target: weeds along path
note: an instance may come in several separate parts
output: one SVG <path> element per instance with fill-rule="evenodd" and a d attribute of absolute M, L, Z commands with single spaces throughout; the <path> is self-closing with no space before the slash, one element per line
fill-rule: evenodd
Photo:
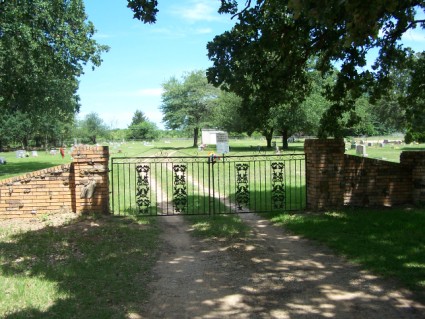
<path fill-rule="evenodd" d="M 415 302 L 409 292 L 401 290 L 391 282 L 385 281 L 334 255 L 325 248 L 309 241 L 289 234 L 253 214 L 245 214 L 240 217 L 253 228 L 249 238 L 227 241 L 216 239 L 201 240 L 191 236 L 191 229 L 181 216 L 172 216 L 158 219 L 163 231 L 163 248 L 161 256 L 154 269 L 154 278 L 149 287 L 151 298 L 143 307 L 143 318 L 320 318 L 425 318 L 425 306 Z"/>

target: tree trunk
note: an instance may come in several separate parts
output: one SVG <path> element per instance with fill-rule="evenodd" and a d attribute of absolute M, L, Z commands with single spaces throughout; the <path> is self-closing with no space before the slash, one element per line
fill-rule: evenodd
<path fill-rule="evenodd" d="M 42 138 L 40 136 L 36 136 L 35 139 L 35 146 L 39 148 L 42 146 Z"/>
<path fill-rule="evenodd" d="M 263 134 L 266 139 L 267 143 L 267 148 L 271 148 L 272 146 L 271 142 L 272 142 L 273 135 L 274 129 L 272 129 L 266 130 L 268 129 L 264 130 Z"/>
<path fill-rule="evenodd" d="M 288 150 L 289 149 L 288 140 L 288 129 L 284 128 L 282 130 L 281 128 L 282 142 L 282 147 L 284 150 Z"/>
<path fill-rule="evenodd" d="M 23 149 L 27 150 L 28 144 L 28 137 L 24 137 L 22 143 Z"/>
<path fill-rule="evenodd" d="M 198 145 L 198 141 L 199 129 L 197 126 L 195 129 L 194 127 L 194 140 L 193 147 L 195 147 L 195 149 Z"/>

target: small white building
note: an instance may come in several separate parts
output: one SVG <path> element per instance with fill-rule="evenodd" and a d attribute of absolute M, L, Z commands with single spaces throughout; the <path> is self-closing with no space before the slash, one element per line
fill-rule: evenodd
<path fill-rule="evenodd" d="M 219 130 L 213 129 L 201 129 L 202 133 L 202 144 L 209 145 L 216 145 L 217 143 L 217 134 L 223 134 L 227 135 L 227 132 Z"/>
<path fill-rule="evenodd" d="M 221 154 L 225 154 L 229 153 L 228 133 L 224 131 L 221 131 L 213 129 L 202 129 L 202 146 L 204 147 L 207 145 L 216 145 L 216 149 L 217 153 Z"/>

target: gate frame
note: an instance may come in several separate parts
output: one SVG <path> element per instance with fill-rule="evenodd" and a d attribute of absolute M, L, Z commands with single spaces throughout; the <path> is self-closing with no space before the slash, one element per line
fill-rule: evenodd
<path fill-rule="evenodd" d="M 236 159 L 250 163 L 254 166 L 254 175 L 256 174 L 255 169 L 256 163 L 270 163 L 270 167 L 274 159 L 279 162 L 290 163 L 296 161 L 295 168 L 295 185 L 287 182 L 287 178 L 294 178 L 291 174 L 287 177 L 286 164 L 280 166 L 285 170 L 283 177 L 285 180 L 280 185 L 276 184 L 274 188 L 278 191 L 287 186 L 292 187 L 299 187 L 297 198 L 293 199 L 293 195 L 289 196 L 291 201 L 288 207 L 285 201 L 288 196 L 284 195 L 280 197 L 284 206 L 279 210 L 290 211 L 297 211 L 305 209 L 307 201 L 306 168 L 306 158 L 304 153 L 294 153 L 290 154 L 252 155 L 224 155 L 218 156 L 214 154 L 207 156 L 179 156 L 171 157 L 167 156 L 153 157 L 111 157 L 111 213 L 121 215 L 122 211 L 128 209 L 130 210 L 138 208 L 131 205 L 121 207 L 120 203 L 117 204 L 120 195 L 116 185 L 120 182 L 119 171 L 119 165 L 131 165 L 135 167 L 139 164 L 144 163 L 151 165 L 181 163 L 192 166 L 196 163 L 202 164 L 201 168 L 198 167 L 198 171 L 208 167 L 208 185 L 205 185 L 205 178 L 200 181 L 201 185 L 197 188 L 208 189 L 207 195 L 208 211 L 198 212 L 178 212 L 173 208 L 172 213 L 168 210 L 171 201 L 174 208 L 174 198 L 170 198 L 166 195 L 166 202 L 158 202 L 158 195 L 155 196 L 155 201 L 151 207 L 155 210 L 155 214 L 147 214 L 141 213 L 139 208 L 137 214 L 145 216 L 195 215 L 208 215 L 234 213 L 259 213 L 272 211 L 275 209 L 267 209 L 263 211 L 259 211 L 250 207 L 236 211 L 232 211 L 232 207 L 227 211 L 217 210 L 217 204 L 236 206 L 238 204 L 226 198 L 221 198 L 220 185 L 216 192 L 217 174 L 215 164 L 220 163 L 229 165 L 228 172 L 233 169 L 229 166 L 236 163 Z M 267 181 L 267 176 L 265 179 L 268 184 L 262 185 L 260 180 L 260 191 L 256 190 L 250 190 L 250 194 L 258 195 L 262 196 L 261 187 L 266 186 L 270 187 L 272 177 Z M 130 197 L 130 203 L 133 196 L 129 192 L 127 195 L 124 187 L 124 202 L 126 201 L 126 197 Z M 164 213 L 157 213 L 163 209 L 159 205 L 163 206 L 167 205 L 167 211 Z M 265 200 L 267 191 L 271 193 L 275 190 L 270 190 L 263 189 Z M 126 180 L 129 185 L 135 184 L 135 181 Z M 148 176 L 144 179 L 151 180 L 153 176 Z M 224 189 L 223 193 L 225 197 L 228 189 Z M 182 177 L 190 179 L 190 175 L 185 175 Z M 236 196 L 235 194 L 228 194 L 227 197 Z M 195 176 L 195 185 L 199 182 Z M 196 198 L 203 198 L 199 193 Z M 228 205 L 222 201 L 228 201 Z M 252 180 L 247 183 L 249 188 L 249 184 Z M 127 171 L 131 170 L 129 166 Z M 267 171 L 267 167 L 263 168 Z M 271 172 L 272 168 L 268 168 Z M 124 183 L 126 183 L 125 176 Z"/>

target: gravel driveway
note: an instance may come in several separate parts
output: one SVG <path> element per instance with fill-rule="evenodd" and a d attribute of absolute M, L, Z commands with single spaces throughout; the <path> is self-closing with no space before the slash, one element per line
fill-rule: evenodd
<path fill-rule="evenodd" d="M 425 306 L 413 301 L 412 296 L 408 291 L 401 290 L 392 282 L 379 278 L 336 256 L 323 246 L 290 234 L 283 230 L 269 224 L 269 222 L 253 214 L 240 216 L 253 228 L 251 237 L 230 242 L 211 239 L 201 240 L 190 235 L 190 227 L 178 216 L 160 218 L 160 224 L 164 231 L 163 239 L 164 243 L 163 252 L 154 269 L 154 278 L 150 286 L 151 298 L 144 306 L 143 318 L 339 318 L 386 318 L 425 318 Z"/>

